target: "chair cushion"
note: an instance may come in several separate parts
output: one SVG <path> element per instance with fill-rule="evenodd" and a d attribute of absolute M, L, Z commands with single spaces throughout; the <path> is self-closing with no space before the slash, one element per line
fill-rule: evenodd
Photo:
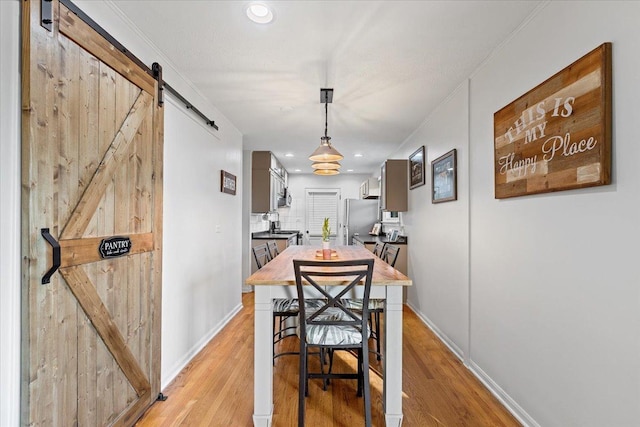
<path fill-rule="evenodd" d="M 273 299 L 272 304 L 273 314 L 283 313 L 292 314 L 294 315 L 298 313 L 299 309 L 299 304 L 297 299 L 292 299 L 281 298 L 277 299 Z"/>
<path fill-rule="evenodd" d="M 307 335 L 306 339 L 308 344 L 313 345 L 359 345 L 362 341 L 362 332 L 359 328 L 349 325 L 307 325 Z M 344 312 L 337 308 L 329 308 L 316 319 L 321 320 L 326 320 L 337 321 L 343 320 L 347 321 L 353 319 Z M 297 333 L 300 336 L 300 330 L 298 326 Z M 369 336 L 369 331 L 367 331 L 367 340 Z"/>
<path fill-rule="evenodd" d="M 344 299 L 341 301 L 348 309 L 353 310 L 362 311 L 362 307 L 363 301 L 362 299 Z M 384 299 L 369 299 L 369 311 L 384 311 L 385 302 Z"/>

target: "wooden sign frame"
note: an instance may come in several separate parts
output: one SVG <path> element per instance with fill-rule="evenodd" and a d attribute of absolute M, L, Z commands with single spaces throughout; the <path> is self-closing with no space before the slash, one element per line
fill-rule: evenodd
<path fill-rule="evenodd" d="M 221 169 L 221 192 L 233 195 L 236 195 L 236 191 L 237 183 L 236 176 Z"/>
<path fill-rule="evenodd" d="M 611 126 L 612 118 L 611 95 L 611 43 L 604 43 L 494 114 L 494 148 L 495 198 L 499 199 L 519 196 L 610 184 L 611 160 Z"/>

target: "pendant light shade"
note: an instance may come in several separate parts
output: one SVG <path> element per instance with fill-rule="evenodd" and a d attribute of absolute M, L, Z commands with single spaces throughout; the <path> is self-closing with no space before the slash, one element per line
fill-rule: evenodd
<path fill-rule="evenodd" d="M 336 162 L 344 158 L 331 144 L 331 139 L 327 134 L 328 103 L 332 102 L 333 89 L 321 89 L 321 102 L 325 102 L 325 130 L 324 135 L 321 139 L 321 145 L 313 152 L 309 158 L 310 161 L 321 163 L 336 163 L 329 167 L 323 168 L 314 164 L 311 166 L 315 169 L 314 173 L 320 175 L 337 175 L 337 169 L 341 166 Z M 318 170 L 335 171 L 335 173 L 318 173 Z"/>
<path fill-rule="evenodd" d="M 316 169 L 315 171 L 314 169 L 314 174 L 318 175 L 327 176 L 340 174 L 338 173 L 340 172 L 336 169 Z"/>
<path fill-rule="evenodd" d="M 313 169 L 338 169 L 342 166 L 337 162 L 315 162 L 311 165 Z"/>
<path fill-rule="evenodd" d="M 338 161 L 343 159 L 343 156 L 334 148 L 332 146 L 330 142 L 330 137 L 321 137 L 321 143 L 319 147 L 315 150 L 309 158 L 309 160 L 316 162 L 333 162 Z"/>

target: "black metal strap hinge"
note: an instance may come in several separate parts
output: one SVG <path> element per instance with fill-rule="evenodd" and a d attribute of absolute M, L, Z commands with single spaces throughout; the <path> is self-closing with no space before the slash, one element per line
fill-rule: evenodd
<path fill-rule="evenodd" d="M 51 32 L 53 29 L 52 25 L 53 23 L 53 17 L 52 0 L 40 0 L 41 16 L 41 26 Z"/>

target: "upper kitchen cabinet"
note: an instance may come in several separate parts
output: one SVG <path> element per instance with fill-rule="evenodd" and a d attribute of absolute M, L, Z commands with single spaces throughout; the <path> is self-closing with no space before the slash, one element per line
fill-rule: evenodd
<path fill-rule="evenodd" d="M 270 151 L 254 151 L 252 154 L 252 171 L 251 175 L 252 189 L 252 194 L 251 213 L 263 213 L 275 211 L 280 206 L 284 206 L 288 205 L 287 201 L 290 196 L 287 193 L 287 186 L 288 174 L 277 159 Z"/>
<path fill-rule="evenodd" d="M 363 182 L 360 187 L 360 199 L 378 199 L 380 192 L 379 184 L 377 178 L 369 178 Z"/>
<path fill-rule="evenodd" d="M 385 161 L 381 168 L 380 195 L 380 206 L 382 210 L 389 211 L 404 212 L 408 210 L 408 160 L 398 160 L 393 159 Z"/>

